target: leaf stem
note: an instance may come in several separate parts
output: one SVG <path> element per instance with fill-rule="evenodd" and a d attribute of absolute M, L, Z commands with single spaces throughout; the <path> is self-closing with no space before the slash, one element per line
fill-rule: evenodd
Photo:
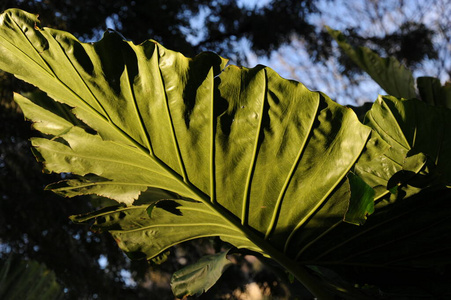
<path fill-rule="evenodd" d="M 323 286 L 319 281 L 297 262 L 289 258 L 284 254 L 274 248 L 264 239 L 263 235 L 253 231 L 252 229 L 246 226 L 242 226 L 240 221 L 237 217 L 233 215 L 227 210 L 218 204 L 214 204 L 209 201 L 203 201 L 203 202 L 229 224 L 236 228 L 240 231 L 265 254 L 270 258 L 274 260 L 287 270 L 289 272 L 313 294 L 316 298 L 325 300 L 334 299 L 334 295 Z M 188 183 L 194 191 L 192 192 L 198 191 L 200 198 L 205 198 L 206 196 L 194 186 Z"/>
<path fill-rule="evenodd" d="M 335 295 L 331 292 L 321 283 L 319 278 L 315 278 L 306 268 L 301 266 L 293 260 L 287 258 L 285 255 L 273 253 L 274 254 L 269 256 L 276 261 L 288 271 L 314 295 L 318 299 L 324 300 L 335 299 Z"/>

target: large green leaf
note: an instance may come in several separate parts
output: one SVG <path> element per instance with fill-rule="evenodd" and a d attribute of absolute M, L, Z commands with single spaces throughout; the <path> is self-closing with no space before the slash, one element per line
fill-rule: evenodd
<path fill-rule="evenodd" d="M 321 93 L 310 91 L 300 83 L 283 79 L 270 69 L 262 66 L 251 69 L 230 66 L 224 69 L 226 60 L 212 53 L 204 53 L 192 59 L 167 49 L 152 40 L 139 45 L 124 41 L 117 33 L 107 32 L 102 40 L 94 44 L 81 43 L 68 33 L 40 27 L 37 17 L 19 10 L 9 10 L 0 16 L 0 68 L 36 85 L 65 106 L 54 109 L 39 100 L 15 96 L 25 114 L 46 137 L 32 139 L 37 155 L 49 172 L 71 173 L 73 178 L 51 185 L 51 189 L 66 196 L 96 194 L 114 199 L 122 204 L 73 218 L 77 222 L 93 223 L 92 229 L 108 230 L 130 257 L 151 259 L 175 244 L 199 237 L 217 236 L 239 248 L 245 248 L 275 259 L 319 296 L 322 292 L 301 265 L 319 261 L 313 258 L 328 255 L 323 239 L 350 226 L 353 237 L 358 237 L 357 227 L 344 223 L 343 219 L 359 224 L 373 211 L 371 187 L 376 189 L 376 197 L 386 197 L 391 176 L 403 170 L 418 172 L 424 169 L 426 154 L 408 152 L 393 146 L 409 127 L 402 125 L 392 140 L 383 134 L 387 128 L 395 128 L 403 118 L 393 118 L 383 122 L 381 129 L 374 131 L 359 122 L 352 110 L 335 103 Z M 391 158 L 387 168 L 379 168 L 380 162 Z M 396 150 L 394 155 L 383 155 L 390 147 Z M 403 108 L 405 103 L 393 100 L 395 106 Z M 405 160 L 411 153 L 416 159 Z"/>
<path fill-rule="evenodd" d="M 401 98 L 414 98 L 416 95 L 413 76 L 410 70 L 406 68 L 397 60 L 394 57 L 382 58 L 377 54 L 368 48 L 364 47 L 354 47 L 347 42 L 345 36 L 339 31 L 327 28 L 330 34 L 338 43 L 343 50 L 360 68 L 370 75 L 372 79 L 378 83 L 388 94 Z"/>
<path fill-rule="evenodd" d="M 18 102 L 27 104 L 30 111 L 26 115 L 35 122 L 48 124 L 44 130 L 51 138 L 36 138 L 32 141 L 48 171 L 73 173 L 85 177 L 79 180 L 74 179 L 58 184 L 57 191 L 70 195 L 94 193 L 113 198 L 129 205 L 148 187 L 164 189 L 181 196 L 184 200 L 172 200 L 172 205 L 182 212 L 181 216 L 161 207 L 153 208 L 152 217 L 144 217 L 145 209 L 134 215 L 135 208 L 115 213 L 110 219 L 121 219 L 115 225 L 119 230 L 111 231 L 124 243 L 133 241 L 149 259 L 175 243 L 196 237 L 216 235 L 238 247 L 244 247 L 279 259 L 296 256 L 299 242 L 293 238 L 301 229 L 311 227 L 315 235 L 327 228 L 329 220 L 342 220 L 349 204 L 350 190 L 347 175 L 361 154 L 370 135 L 370 129 L 362 125 L 351 110 L 336 104 L 322 94 L 310 91 L 299 83 L 282 79 L 272 69 L 261 67 L 248 69 L 231 66 L 222 71 L 226 60 L 208 52 L 190 60 L 151 41 L 138 45 L 123 41 L 116 33 L 107 33 L 100 42 L 92 44 L 81 43 L 70 34 L 50 29 L 39 29 L 36 16 L 17 10 L 8 10 L 0 18 L 0 67 L 39 87 L 55 99 L 72 107 L 72 112 L 97 132 L 93 133 L 63 121 L 62 117 L 42 109 L 18 96 Z M 57 123 L 61 131 L 49 130 L 51 122 Z M 173 238 L 160 240 L 155 236 L 171 236 L 168 231 L 174 232 Z M 175 230 L 176 224 L 191 230 Z M 137 219 L 152 223 L 156 225 L 140 224 Z M 170 226 L 163 226 L 165 218 Z M 133 228 L 128 227 L 127 219 Z"/>

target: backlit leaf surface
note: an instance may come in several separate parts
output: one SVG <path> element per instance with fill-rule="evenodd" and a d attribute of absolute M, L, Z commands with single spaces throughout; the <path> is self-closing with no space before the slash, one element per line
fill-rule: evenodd
<path fill-rule="evenodd" d="M 45 136 L 31 140 L 39 158 L 50 172 L 71 173 L 74 177 L 48 187 L 65 196 L 95 194 L 115 199 L 119 204 L 89 214 L 72 217 L 75 222 L 91 223 L 94 230 L 108 230 L 129 257 L 152 259 L 176 244 L 199 237 L 217 236 L 238 248 L 245 248 L 275 259 L 299 278 L 303 276 L 297 263 L 316 263 L 342 244 L 330 237 L 350 226 L 351 241 L 360 236 L 359 227 L 343 223 L 345 218 L 360 225 L 373 210 L 371 187 L 378 201 L 389 195 L 392 182 L 395 186 L 435 165 L 449 184 L 449 156 L 441 157 L 449 147 L 449 136 L 440 125 L 426 122 L 428 128 L 417 137 L 415 123 L 405 116 L 419 109 L 417 103 L 400 101 L 393 98 L 381 98 L 367 115 L 367 126 L 361 124 L 352 110 L 337 104 L 321 93 L 311 91 L 298 82 L 283 79 L 267 67 L 260 66 L 250 69 L 226 65 L 226 60 L 212 53 L 202 53 L 191 60 L 150 40 L 140 45 L 125 41 L 116 33 L 108 31 L 98 43 L 82 43 L 66 32 L 40 27 L 37 17 L 19 10 L 8 10 L 0 16 L 0 68 L 37 86 L 64 106 L 49 110 L 50 104 L 15 95 L 25 114 Z M 441 128 L 432 138 L 434 142 L 446 136 L 439 152 L 428 146 L 429 131 L 436 125 Z M 399 180 L 391 177 L 403 171 Z"/>
<path fill-rule="evenodd" d="M 69 196 L 94 193 L 131 205 L 149 187 L 163 189 L 178 195 L 183 199 L 170 199 L 181 211 L 181 215 L 156 207 L 150 217 L 136 206 L 112 213 L 108 219 L 116 221 L 112 233 L 127 252 L 144 252 L 149 259 L 175 243 L 197 237 L 218 235 L 238 247 L 244 247 L 263 253 L 262 244 L 294 256 L 299 245 L 292 239 L 301 228 L 310 226 L 319 232 L 327 227 L 327 222 L 317 221 L 323 218 L 342 220 L 348 206 L 350 191 L 347 175 L 361 154 L 370 135 L 370 129 L 361 124 L 351 110 L 338 105 L 320 93 L 308 91 L 302 84 L 283 79 L 270 69 L 261 66 L 251 69 L 230 66 L 223 70 L 226 61 L 215 54 L 204 53 L 191 60 L 150 40 L 138 46 L 124 41 L 115 33 L 107 32 L 100 42 L 92 44 L 81 43 L 68 33 L 37 27 L 38 21 L 35 16 L 14 9 L 3 14 L 1 20 L 1 50 L 4 55 L 0 67 L 38 86 L 55 99 L 72 107 L 72 113 L 96 131 L 91 132 L 65 121 L 62 117 L 45 110 L 17 95 L 18 102 L 25 107 L 26 115 L 36 123 L 35 127 L 55 137 L 33 139 L 33 145 L 38 151 L 48 171 L 73 173 L 84 177 L 59 183 L 54 188 L 58 192 Z M 176 225 L 190 230 L 175 230 Z M 126 246 L 130 241 L 141 246 Z"/>

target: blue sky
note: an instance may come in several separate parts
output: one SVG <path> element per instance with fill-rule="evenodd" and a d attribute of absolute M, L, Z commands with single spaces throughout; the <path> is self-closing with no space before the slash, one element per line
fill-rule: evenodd
<path fill-rule="evenodd" d="M 425 76 L 439 77 L 443 83 L 450 79 L 445 70 L 451 70 L 451 8 L 450 0 L 407 0 L 403 1 L 381 0 L 337 0 L 333 1 L 321 0 L 318 5 L 322 15 L 312 15 L 309 20 L 322 27 L 327 25 L 335 29 L 341 30 L 351 26 L 359 27 L 359 33 L 363 36 L 381 36 L 394 31 L 403 23 L 410 20 L 424 23 L 429 27 L 438 31 L 434 39 L 435 44 L 444 65 L 440 67 L 439 62 L 428 60 L 414 72 L 414 77 Z M 320 90 L 341 104 L 361 105 L 362 103 L 374 101 L 378 94 L 385 94 L 367 75 L 360 76 L 358 86 L 352 85 L 350 81 L 342 76 L 339 71 L 336 59 L 331 59 L 324 64 L 312 63 L 306 51 L 303 42 L 294 37 L 292 44 L 281 48 L 269 58 L 258 57 L 249 52 L 250 67 L 259 64 L 263 64 L 271 67 L 284 77 L 297 80 L 303 83 L 312 90 Z M 256 5 L 260 6 L 270 1 L 240 0 L 243 5 L 251 6 Z M 247 47 L 246 42 L 242 41 L 242 46 Z"/>

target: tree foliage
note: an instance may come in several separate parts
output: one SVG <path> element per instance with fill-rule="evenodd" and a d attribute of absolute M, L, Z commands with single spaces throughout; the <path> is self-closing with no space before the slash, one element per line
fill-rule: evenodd
<path fill-rule="evenodd" d="M 46 26 L 70 31 L 76 36 L 85 39 L 91 39 L 98 36 L 110 26 L 120 30 L 123 35 L 136 43 L 140 43 L 152 36 L 167 47 L 177 49 L 186 55 L 194 55 L 204 49 L 215 49 L 223 55 L 236 56 L 236 60 L 245 60 L 247 55 L 237 47 L 239 40 L 244 39 L 249 41 L 253 50 L 264 55 L 290 41 L 290 36 L 294 34 L 307 39 L 313 43 L 315 28 L 308 20 L 309 15 L 317 12 L 315 0 L 290 1 L 271 1 L 263 6 L 250 8 L 232 0 L 222 1 L 200 0 L 190 1 L 178 0 L 138 1 L 86 1 L 82 3 L 73 0 L 55 1 L 7 1 L 1 2 L 0 10 L 15 7 L 28 11 L 32 11 L 40 15 Z M 198 24 L 193 24 L 193 19 L 198 19 Z"/>

